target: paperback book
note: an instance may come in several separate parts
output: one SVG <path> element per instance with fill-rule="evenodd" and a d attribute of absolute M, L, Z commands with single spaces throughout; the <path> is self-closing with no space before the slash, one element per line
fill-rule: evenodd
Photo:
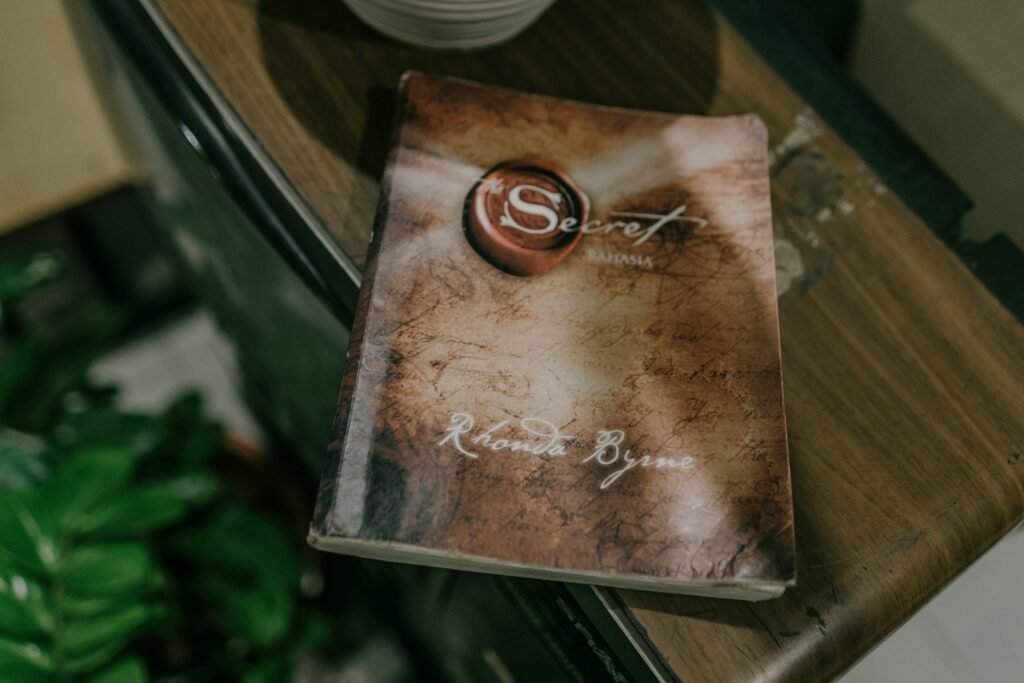
<path fill-rule="evenodd" d="M 309 538 L 316 548 L 377 559 L 616 587 L 750 599 L 775 597 L 795 582 L 794 529 L 782 386 L 766 132 L 757 116 L 705 117 L 634 111 L 591 105 L 411 72 L 401 79 L 397 120 L 343 377 L 335 428 Z"/>

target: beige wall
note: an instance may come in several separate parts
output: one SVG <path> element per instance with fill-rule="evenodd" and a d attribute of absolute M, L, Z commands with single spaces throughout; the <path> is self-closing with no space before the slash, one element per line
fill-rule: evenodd
<path fill-rule="evenodd" d="M 1006 232 L 1024 249 L 1024 0 L 864 0 L 864 18 L 852 61 L 854 75 L 967 192 L 977 205 L 965 221 L 965 236 L 982 241 L 993 233 Z"/>
<path fill-rule="evenodd" d="M 102 101 L 97 70 L 89 68 L 62 0 L 0 0 L 0 179 L 0 232 L 47 216 L 139 178 L 140 174 L 116 125 Z"/>

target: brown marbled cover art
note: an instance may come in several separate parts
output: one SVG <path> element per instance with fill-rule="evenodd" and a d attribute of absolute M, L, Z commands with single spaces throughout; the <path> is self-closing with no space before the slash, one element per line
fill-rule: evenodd
<path fill-rule="evenodd" d="M 540 567 L 591 582 L 685 592 L 689 586 L 758 583 L 786 586 L 794 579 L 794 534 L 783 405 L 765 129 L 755 116 L 716 118 L 665 115 L 598 107 L 411 73 L 402 80 L 402 120 L 392 149 L 339 405 L 339 417 L 310 538 L 315 545 L 368 556 L 513 573 Z M 539 275 L 512 275 L 493 263 L 468 229 L 475 191 L 497 192 L 480 201 L 495 226 L 525 249 L 561 248 L 576 239 L 562 260 Z M 516 159 L 555 170 L 535 182 L 511 172 L 494 180 L 488 172 Z M 584 196 L 574 199 L 559 177 Z"/>

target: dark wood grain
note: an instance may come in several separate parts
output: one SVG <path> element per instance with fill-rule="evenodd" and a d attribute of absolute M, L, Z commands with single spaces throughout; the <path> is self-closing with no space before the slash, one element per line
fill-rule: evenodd
<path fill-rule="evenodd" d="M 780 300 L 784 372 L 797 522 L 798 586 L 778 600 L 758 604 L 625 592 L 622 599 L 682 680 L 818 680 L 837 676 L 1024 517 L 1024 404 L 1020 388 L 1024 372 L 1024 332 L 951 253 L 805 105 L 729 26 L 698 3 L 663 0 L 645 3 L 563 0 L 530 31 L 505 46 L 468 55 L 422 51 L 396 44 L 363 27 L 336 1 L 281 2 L 160 0 L 165 16 L 229 102 L 337 240 L 359 262 L 363 262 L 390 120 L 391 94 L 402 70 L 413 68 L 587 101 L 675 112 L 727 114 L 755 111 L 766 121 L 774 149 L 773 201 L 783 286 L 790 286 Z"/>

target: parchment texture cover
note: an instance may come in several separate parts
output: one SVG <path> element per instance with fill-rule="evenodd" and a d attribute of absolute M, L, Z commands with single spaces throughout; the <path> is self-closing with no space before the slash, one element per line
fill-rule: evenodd
<path fill-rule="evenodd" d="M 310 535 L 313 546 L 375 558 L 608 585 L 757 599 L 777 595 L 795 580 L 793 516 L 782 391 L 766 133 L 757 116 L 709 117 L 671 115 L 594 106 L 410 72 L 400 85 L 400 113 L 385 175 L 341 392 L 337 420 Z"/>

